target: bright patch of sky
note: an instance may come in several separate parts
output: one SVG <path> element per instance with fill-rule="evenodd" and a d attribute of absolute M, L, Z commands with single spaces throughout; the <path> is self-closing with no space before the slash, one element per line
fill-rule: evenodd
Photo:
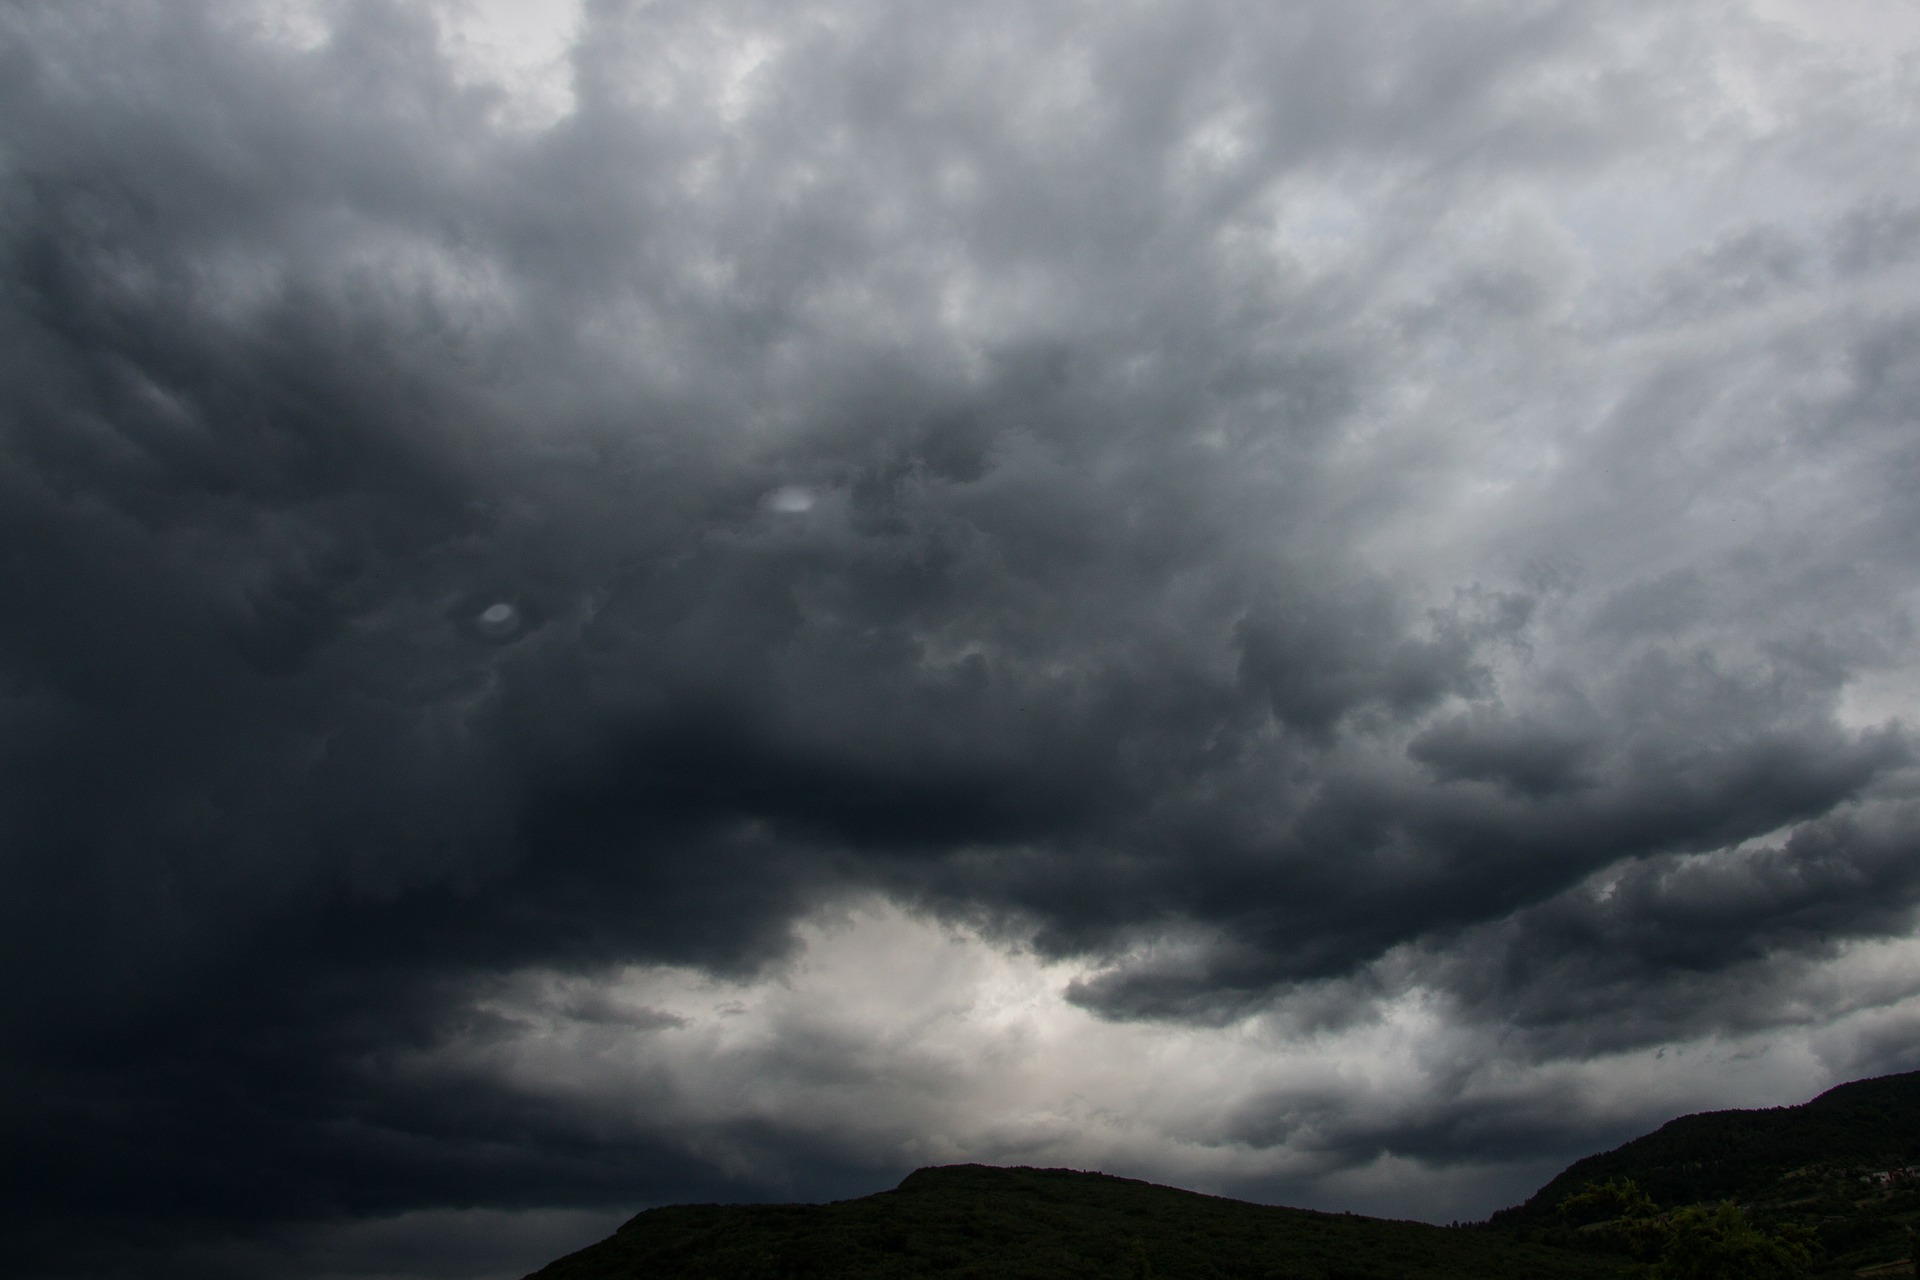
<path fill-rule="evenodd" d="M 864 898 L 821 910 L 797 925 L 793 957 L 753 977 L 729 978 L 678 966 L 632 966 L 606 972 L 523 971 L 475 1002 L 465 1030 L 398 1068 L 410 1076 L 482 1079 L 577 1109 L 583 1117 L 685 1145 L 744 1179 L 780 1176 L 767 1133 L 883 1171 L 967 1161 L 1089 1168 L 1328 1207 L 1442 1220 L 1480 1216 L 1527 1191 L 1544 1174 L 1537 1158 L 1508 1168 L 1348 1156 L 1356 1137 L 1452 1112 L 1580 1113 L 1597 1133 L 1629 1133 L 1707 1106 L 1770 1106 L 1802 1101 L 1920 1026 L 1920 939 L 1856 943 L 1798 973 L 1771 1026 L 1670 1039 L 1626 1052 L 1526 1063 L 1504 1048 L 1501 1028 L 1463 1023 L 1443 993 L 1391 976 L 1409 957 L 1383 960 L 1365 1010 L 1313 1028 L 1314 1006 L 1353 999 L 1306 986 L 1247 1016 L 1208 1026 L 1102 1019 L 1068 1000 L 1070 987 L 1097 971 L 1088 961 L 1050 961 L 1030 948 Z"/>

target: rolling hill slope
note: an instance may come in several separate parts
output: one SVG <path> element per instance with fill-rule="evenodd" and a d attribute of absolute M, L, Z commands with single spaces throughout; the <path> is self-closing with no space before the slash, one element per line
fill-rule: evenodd
<path fill-rule="evenodd" d="M 1443 1227 L 1256 1205 L 1099 1174 L 1057 1170 L 952 1166 L 917 1170 L 892 1191 L 828 1205 L 680 1206 L 650 1210 L 627 1222 L 615 1236 L 536 1272 L 537 1280 L 614 1280 L 618 1278 L 937 1277 L 1042 1280 L 1090 1277 L 1245 1280 L 1600 1280 L 1625 1274 L 1621 1263 L 1512 1239 L 1483 1229 Z"/>

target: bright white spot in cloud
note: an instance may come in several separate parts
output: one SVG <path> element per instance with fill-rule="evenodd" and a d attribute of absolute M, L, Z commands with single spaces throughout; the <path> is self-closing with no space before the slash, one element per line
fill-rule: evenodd
<path fill-rule="evenodd" d="M 787 514 L 801 514 L 809 511 L 816 505 L 816 498 L 810 490 L 799 486 L 784 486 L 771 493 L 767 499 L 767 504 L 772 510 Z"/>
<path fill-rule="evenodd" d="M 482 610 L 477 616 L 476 623 L 481 632 L 491 638 L 501 638 L 511 634 L 519 627 L 520 613 L 511 603 L 497 602 Z"/>
<path fill-rule="evenodd" d="M 443 0 L 438 10 L 442 48 L 463 83 L 488 85 L 503 91 L 505 98 L 495 122 L 508 129 L 535 131 L 551 127 L 574 111 L 575 99 L 569 55 L 581 28 L 582 5 L 574 0 Z"/>
<path fill-rule="evenodd" d="M 772 40 L 759 36 L 748 36 L 742 40 L 731 58 L 724 59 L 719 73 L 718 104 L 721 117 L 729 123 L 739 122 L 753 105 L 755 94 L 755 73 L 775 56 L 779 46 Z"/>

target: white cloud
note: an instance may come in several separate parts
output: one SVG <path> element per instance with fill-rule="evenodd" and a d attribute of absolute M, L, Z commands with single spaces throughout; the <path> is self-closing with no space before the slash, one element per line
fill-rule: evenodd
<path fill-rule="evenodd" d="M 503 96 L 494 118 L 503 129 L 534 132 L 554 126 L 574 111 L 576 103 L 570 55 L 582 28 L 582 0 L 433 0 L 441 34 L 442 50 L 462 83 L 491 88 Z"/>

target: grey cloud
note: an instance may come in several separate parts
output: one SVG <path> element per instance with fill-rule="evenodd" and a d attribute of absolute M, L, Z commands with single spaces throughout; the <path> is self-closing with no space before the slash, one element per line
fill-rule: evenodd
<path fill-rule="evenodd" d="M 1838 221 L 1831 234 L 1832 254 L 1836 266 L 1844 272 L 1855 273 L 1896 266 L 1911 259 L 1920 247 L 1920 209 L 1882 197 L 1846 213 Z"/>
<path fill-rule="evenodd" d="M 1658 295 L 1652 310 L 1665 322 L 1700 318 L 1736 308 L 1750 308 L 1805 283 L 1809 248 L 1783 227 L 1760 225 L 1727 235 L 1711 246 L 1696 253 L 1687 263 L 1669 269 L 1656 286 Z"/>
<path fill-rule="evenodd" d="M 1409 744 L 1409 754 L 1434 770 L 1436 776 L 1445 781 L 1487 780 L 1526 794 L 1547 794 L 1584 785 L 1581 766 L 1591 747 L 1582 735 L 1558 730 L 1554 726 L 1530 723 L 1479 722 L 1461 718 L 1433 726 Z"/>
<path fill-rule="evenodd" d="M 355 1066 L 441 1035 L 488 979 L 524 967 L 672 961 L 736 974 L 779 963 L 806 911 L 866 888 L 1109 963 L 1073 993 L 1107 1017 L 1217 1020 L 1419 950 L 1471 1014 L 1589 1034 L 1624 1003 L 1686 988 L 1637 1035 L 1684 1024 L 1754 966 L 1904 929 L 1906 842 L 1907 731 L 1844 718 L 1851 683 L 1905 666 L 1914 392 L 1905 195 L 1859 180 L 1830 197 L 1826 254 L 1772 210 L 1676 215 L 1669 250 L 1625 281 L 1591 279 L 1609 249 L 1585 203 L 1709 145 L 1673 125 L 1727 110 L 1682 54 L 1709 32 L 1699 14 L 1571 4 L 966 10 L 588 5 L 569 61 L 574 110 L 544 132 L 495 129 L 500 92 L 462 81 L 425 8 L 368 2 L 327 9 L 328 37 L 305 50 L 258 35 L 249 5 L 117 6 L 112 19 L 29 3 L 0 16 L 0 547 L 0 745 L 10 795 L 0 887 L 14 1150 L 47 1152 L 61 1124 L 174 1153 L 225 1097 L 251 1100 L 169 1198 L 147 1199 L 101 1156 L 65 1155 L 35 1209 L 218 1233 L 310 1218 L 463 1206 L 593 1205 L 753 1186 L 683 1154 L 625 1150 L 481 1081 L 431 1106 Z M 1492 1114 L 1408 1121 L 1450 1152 L 1525 1146 Z M 851 1186 L 854 1172 L 802 1151 L 795 1187 Z M 1789 163 L 1726 123 L 1725 165 Z M 279 1152 L 288 1173 L 253 1184 L 210 1167 L 255 1168 Z M 645 1011 L 582 1006 L 581 1014 L 661 1029 Z M 1625 56 L 1652 29 L 1672 59 Z"/>
<path fill-rule="evenodd" d="M 1919 900 L 1906 824 L 1907 802 L 1834 815 L 1801 827 L 1788 837 L 1747 848 L 1666 857 L 1622 867 L 1491 927 L 1440 961 L 1445 983 L 1473 1005 L 1531 1035 L 1552 1052 L 1592 1053 L 1661 1043 L 1682 1029 L 1741 1034 L 1803 1019 L 1794 976 L 1808 961 L 1867 938 L 1905 935 Z"/>

